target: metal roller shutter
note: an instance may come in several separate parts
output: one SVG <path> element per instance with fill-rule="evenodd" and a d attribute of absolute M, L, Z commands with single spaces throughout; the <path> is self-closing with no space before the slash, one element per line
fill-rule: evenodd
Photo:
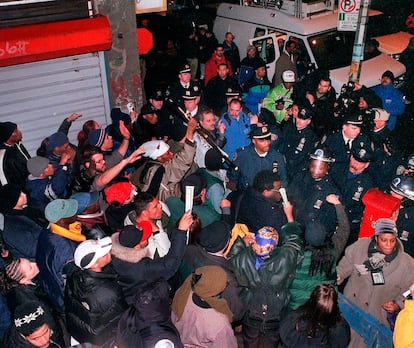
<path fill-rule="evenodd" d="M 11 121 L 17 123 L 23 134 L 23 143 L 33 157 L 42 140 L 56 131 L 63 120 L 74 112 L 81 113 L 82 117 L 73 123 L 69 133 L 69 138 L 72 143 L 77 144 L 76 136 L 85 121 L 93 119 L 106 126 L 110 111 L 105 66 L 102 52 L 92 53 L 23 64 L 0 68 L 0 121 Z"/>

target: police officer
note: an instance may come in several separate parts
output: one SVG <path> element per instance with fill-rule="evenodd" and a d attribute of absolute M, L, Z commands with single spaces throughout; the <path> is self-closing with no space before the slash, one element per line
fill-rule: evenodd
<path fill-rule="evenodd" d="M 398 231 L 398 236 L 404 246 L 404 251 L 414 257 L 414 177 L 410 176 L 396 176 L 392 181 L 390 187 L 392 195 L 401 199 L 401 207 L 399 211 L 398 218 L 396 223 Z"/>
<path fill-rule="evenodd" d="M 342 129 L 339 131 L 330 135 L 323 144 L 332 151 L 335 158 L 335 161 L 331 167 L 330 174 L 335 183 L 339 186 L 343 174 L 349 167 L 352 146 L 353 142 L 359 142 L 363 141 L 365 143 L 370 144 L 370 141 L 365 136 L 361 135 L 361 128 L 363 125 L 363 116 L 358 113 L 353 113 L 345 116 L 343 122 Z"/>
<path fill-rule="evenodd" d="M 346 174 L 344 173 L 342 182 L 340 183 L 339 188 L 341 192 L 343 204 L 347 213 L 351 229 L 347 244 L 350 245 L 358 239 L 361 221 L 365 206 L 362 202 L 362 198 L 369 188 L 374 187 L 372 179 L 367 170 L 370 164 L 374 159 L 374 153 L 369 145 L 361 141 L 362 142 L 354 142 L 350 159 L 350 164 Z"/>
<path fill-rule="evenodd" d="M 251 144 L 238 150 L 233 158 L 234 162 L 238 168 L 238 170 L 231 170 L 228 175 L 230 181 L 228 187 L 233 190 L 238 189 L 245 189 L 253 184 L 253 179 L 258 172 L 264 170 L 271 170 L 279 175 L 283 185 L 287 185 L 287 177 L 285 161 L 282 154 L 275 150 L 270 146 L 271 140 L 271 134 L 268 127 L 264 125 L 260 127 L 256 125 L 251 125 L 251 133 L 250 131 Z"/>
<path fill-rule="evenodd" d="M 191 69 L 189 65 L 185 64 L 179 69 L 178 80 L 170 85 L 167 89 L 166 94 L 167 100 L 171 103 L 184 109 L 184 104 L 182 96 L 186 94 L 186 91 L 192 90 L 192 91 L 201 93 L 200 85 L 195 81 L 191 80 Z"/>
<path fill-rule="evenodd" d="M 308 108 L 299 106 L 295 104 L 291 108 L 299 108 L 297 116 L 293 121 L 293 123 L 289 122 L 283 130 L 283 140 L 281 152 L 285 155 L 286 160 L 288 176 L 290 180 L 297 173 L 304 170 L 308 163 L 309 156 L 313 151 L 318 139 L 312 128 L 311 121 L 312 121 L 313 111 Z"/>
<path fill-rule="evenodd" d="M 294 214 L 295 220 L 304 225 L 308 222 L 314 220 L 318 220 L 323 222 L 329 235 L 333 234 L 337 223 L 335 207 L 326 201 L 326 197 L 330 194 L 339 194 L 339 190 L 332 181 L 331 177 L 328 173 L 329 167 L 335 160 L 332 156 L 330 151 L 326 148 L 317 148 L 314 153 L 310 155 L 311 162 L 310 163 L 309 170 L 296 174 L 288 187 L 288 192 L 290 200 L 294 207 Z"/>

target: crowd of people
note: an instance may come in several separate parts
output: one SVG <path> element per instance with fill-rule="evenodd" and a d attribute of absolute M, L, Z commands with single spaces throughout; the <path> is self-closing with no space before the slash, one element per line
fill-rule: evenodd
<path fill-rule="evenodd" d="M 266 65 L 251 45 L 242 60 L 232 32 L 227 33 L 222 44 L 205 28 L 196 35 L 193 31 L 185 43 L 186 61 L 178 68 L 176 81 L 148 91 L 146 103 L 138 114 L 128 101 L 117 104 L 111 111 L 111 124 L 105 126 L 88 119 L 79 129 L 76 145 L 67 138 L 70 127 L 76 127 L 82 115 L 74 113 L 65 119 L 55 133 L 46 134 L 34 157 L 25 149 L 18 125 L 9 120 L 0 122 L 0 210 L 1 214 L 0 337 L 5 347 L 238 347 L 237 335 L 245 347 L 364 347 L 364 332 L 351 327 L 339 309 L 337 285 L 343 286 L 343 294 L 369 316 L 394 331 L 395 348 L 404 347 L 414 339 L 406 320 L 412 320 L 412 301 L 402 295 L 407 289 L 414 290 L 414 155 L 406 152 L 398 136 L 398 123 L 407 106 L 401 92 L 393 86 L 394 74 L 387 70 L 378 72 L 382 84 L 374 88 L 347 82 L 337 96 L 327 72 L 317 71 L 299 79 L 294 57 L 298 48 L 296 41 L 288 40 L 277 63 L 276 76 L 267 76 Z M 197 35 L 205 36 L 201 47 Z"/>

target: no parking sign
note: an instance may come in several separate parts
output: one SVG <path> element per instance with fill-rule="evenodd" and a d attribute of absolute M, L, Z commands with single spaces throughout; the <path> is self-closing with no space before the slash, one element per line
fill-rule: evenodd
<path fill-rule="evenodd" d="M 338 31 L 356 31 L 360 6 L 360 0 L 339 0 L 339 4 L 338 23 Z"/>

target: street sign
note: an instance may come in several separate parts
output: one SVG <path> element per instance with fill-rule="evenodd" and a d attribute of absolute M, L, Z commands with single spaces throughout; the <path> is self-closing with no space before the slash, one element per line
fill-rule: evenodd
<path fill-rule="evenodd" d="M 360 0 L 339 0 L 339 4 L 338 21 L 338 31 L 356 31 L 358 21 L 358 17 L 360 6 Z"/>

